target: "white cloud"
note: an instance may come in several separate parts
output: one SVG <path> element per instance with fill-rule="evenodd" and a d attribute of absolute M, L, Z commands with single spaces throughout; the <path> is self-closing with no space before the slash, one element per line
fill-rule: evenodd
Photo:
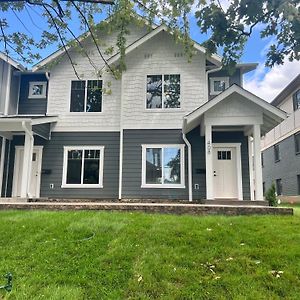
<path fill-rule="evenodd" d="M 244 88 L 248 90 L 258 96 L 270 102 L 300 73 L 300 61 L 290 62 L 286 59 L 283 65 L 277 65 L 269 70 L 262 65 L 264 64 L 260 64 L 254 74 L 254 75 L 244 80 Z"/>

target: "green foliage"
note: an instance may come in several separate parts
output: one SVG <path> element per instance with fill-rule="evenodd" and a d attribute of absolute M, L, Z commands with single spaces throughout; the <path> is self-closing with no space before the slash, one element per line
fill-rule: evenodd
<path fill-rule="evenodd" d="M 300 299 L 299 261 L 300 245 L 299 237 L 300 216 L 246 216 L 234 217 L 212 216 L 187 216 L 157 215 L 137 213 L 79 212 L 5 211 L 0 211 L 0 275 L 10 272 L 14 275 L 13 289 L 11 293 L 0 291 L 0 298 L 9 299 L 64 299 L 68 300 L 81 299 L 242 299 Z"/>
<path fill-rule="evenodd" d="M 268 200 L 269 206 L 278 206 L 278 201 L 276 193 L 276 188 L 274 183 L 273 182 L 270 188 L 269 188 L 265 194 L 265 198 L 267 202 Z"/>
<path fill-rule="evenodd" d="M 286 56 L 291 60 L 299 60 L 300 46 L 300 11 L 299 0 L 259 0 L 255 1 L 243 0 L 230 1 L 229 7 L 225 9 L 222 5 L 222 1 L 216 0 L 207 1 L 203 0 L 171 0 L 161 1 L 153 0 L 149 1 L 141 0 L 116 0 L 114 6 L 86 2 L 60 1 L 46 0 L 42 2 L 38 0 L 33 0 L 29 3 L 25 1 L 17 2 L 12 1 L 0 2 L 0 9 L 2 13 L 0 19 L 0 40 L 3 50 L 14 57 L 18 56 L 19 60 L 31 64 L 40 58 L 40 50 L 53 45 L 64 48 L 68 45 L 74 48 L 81 48 L 80 52 L 88 58 L 98 72 L 97 67 L 90 59 L 84 48 L 75 37 L 79 34 L 73 34 L 79 30 L 84 38 L 84 32 L 92 32 L 95 37 L 93 41 L 98 45 L 100 58 L 105 60 L 104 54 L 108 56 L 118 52 L 122 55 L 117 69 L 116 78 L 126 68 L 125 57 L 125 52 L 130 25 L 139 26 L 144 23 L 141 17 L 136 17 L 136 10 L 141 13 L 144 20 L 148 20 L 149 30 L 155 20 L 168 26 L 176 41 L 182 44 L 188 61 L 190 61 L 194 53 L 193 44 L 189 36 L 190 26 L 190 18 L 195 14 L 200 32 L 209 34 L 209 39 L 202 44 L 208 49 L 207 54 L 216 53 L 221 50 L 223 55 L 223 62 L 231 71 L 242 54 L 246 43 L 254 28 L 259 26 L 260 33 L 262 38 L 269 37 L 273 38 L 274 43 L 270 45 L 267 55 L 266 65 L 282 64 Z M 118 33 L 116 45 L 110 45 L 105 49 L 100 33 L 110 34 L 114 31 Z M 109 16 L 106 21 L 99 24 L 99 13 L 105 13 Z M 20 20 L 16 22 L 9 22 L 9 17 L 13 13 Z M 26 14 L 26 19 L 30 19 L 32 23 L 26 24 L 22 21 L 22 14 Z M 79 28 L 72 27 L 74 19 L 79 19 Z M 37 28 L 39 33 L 33 35 L 29 28 Z M 114 73 L 114 69 L 110 68 L 110 72 Z M 35 17 L 31 17 L 35 11 Z"/>

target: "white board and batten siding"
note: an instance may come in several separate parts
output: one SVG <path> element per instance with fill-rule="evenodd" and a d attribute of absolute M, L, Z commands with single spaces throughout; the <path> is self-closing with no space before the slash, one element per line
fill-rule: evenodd
<path fill-rule="evenodd" d="M 173 37 L 163 31 L 158 34 L 127 55 L 126 60 L 127 69 L 122 78 L 123 92 L 123 129 L 181 129 L 183 118 L 186 114 L 192 111 L 207 101 L 206 94 L 207 92 L 206 87 L 205 56 L 199 53 L 193 56 L 191 64 L 184 55 L 184 51 L 182 46 L 175 43 Z M 147 75 L 167 75 L 169 74 L 180 74 L 181 104 L 180 109 L 146 109 L 146 89 Z"/>
<path fill-rule="evenodd" d="M 78 80 L 70 63 L 66 55 L 59 63 L 51 68 L 51 76 L 49 81 L 48 100 L 48 115 L 59 115 L 59 120 L 52 130 L 57 132 L 78 131 L 119 131 L 120 127 L 121 80 L 114 80 L 110 74 L 103 74 L 103 88 L 107 87 L 107 82 L 111 83 L 110 87 L 112 94 L 103 94 L 102 103 L 102 112 L 96 113 L 70 113 L 70 104 L 71 80 Z M 87 57 L 73 51 L 72 58 L 76 65 L 75 67 L 79 75 L 83 75 L 83 79 L 88 80 L 98 79 L 95 73 L 95 68 L 92 66 Z M 96 64 L 98 70 L 104 67 L 104 63 L 92 41 L 88 41 L 86 47 L 89 55 L 94 64 Z M 148 29 L 145 27 L 130 27 L 130 33 L 127 37 L 127 44 L 129 45 L 146 34 Z M 105 42 L 105 46 L 101 46 L 102 52 L 110 46 L 114 46 L 115 52 L 117 49 L 115 45 L 116 38 L 116 34 L 111 33 L 101 39 Z M 106 54 L 105 58 L 110 58 Z"/>

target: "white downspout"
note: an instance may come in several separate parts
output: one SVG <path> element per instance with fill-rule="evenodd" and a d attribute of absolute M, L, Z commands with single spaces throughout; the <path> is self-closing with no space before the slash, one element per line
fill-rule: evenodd
<path fill-rule="evenodd" d="M 193 194 L 192 177 L 192 152 L 191 145 L 187 138 L 186 139 L 185 129 L 185 125 L 186 119 L 184 119 L 183 124 L 183 128 L 182 135 L 183 139 L 186 144 L 188 148 L 188 185 L 189 201 L 192 202 L 193 200 Z"/>

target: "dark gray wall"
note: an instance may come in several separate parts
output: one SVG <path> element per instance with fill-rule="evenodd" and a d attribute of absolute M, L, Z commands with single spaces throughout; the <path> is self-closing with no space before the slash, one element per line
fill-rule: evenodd
<path fill-rule="evenodd" d="M 50 123 L 46 123 L 46 124 L 33 125 L 32 128 L 33 132 L 38 135 L 46 139 L 49 139 L 50 129 L 50 125 L 51 127 Z"/>
<path fill-rule="evenodd" d="M 20 94 L 19 101 L 18 114 L 26 114 L 30 115 L 37 114 L 46 114 L 47 110 L 47 98 L 35 99 L 30 99 L 28 98 L 29 86 L 29 82 L 32 81 L 47 81 L 46 75 L 42 74 L 31 74 L 29 75 L 22 75 L 21 77 Z M 48 86 L 47 84 L 47 88 L 48 90 Z"/>
<path fill-rule="evenodd" d="M 282 189 L 283 195 L 290 196 L 294 196 L 298 194 L 297 175 L 300 175 L 300 154 L 297 155 L 295 152 L 294 134 L 279 143 L 280 161 L 275 163 L 274 156 L 274 150 L 273 146 L 263 151 L 264 160 L 263 173 L 263 180 L 265 183 L 266 190 L 270 188 L 271 184 L 277 179 L 282 179 Z"/>
<path fill-rule="evenodd" d="M 50 141 L 44 140 L 37 136 L 35 136 L 35 145 L 43 145 L 44 147 L 43 151 L 42 168 L 44 170 L 50 170 L 51 174 L 42 174 L 41 181 L 41 197 L 72 198 L 118 198 L 119 160 L 119 132 L 102 132 L 100 133 L 94 132 L 69 133 L 53 133 Z M 78 188 L 74 189 L 68 188 L 61 188 L 62 182 L 63 160 L 63 146 L 82 146 L 84 145 L 94 145 L 105 146 L 104 153 L 104 171 L 103 188 L 96 189 L 94 188 L 90 189 L 86 188 L 82 189 Z M 12 186 L 13 170 L 16 145 L 24 145 L 24 136 L 15 136 L 12 142 L 10 160 L 10 164 L 8 182 L 8 196 L 11 196 Z M 54 184 L 54 189 L 50 189 L 50 184 Z"/>
<path fill-rule="evenodd" d="M 224 70 L 219 71 L 214 73 L 209 74 L 209 78 L 218 77 L 229 77 L 229 86 L 233 85 L 231 84 L 236 84 L 240 86 L 242 85 L 242 77 L 240 71 L 240 69 L 236 69 L 234 73 L 231 75 L 229 75 L 228 71 Z M 210 95 L 210 80 L 208 80 L 209 87 L 208 91 L 209 95 L 209 100 L 215 97 L 215 95 Z"/>
<path fill-rule="evenodd" d="M 124 130 L 124 134 L 123 155 L 124 159 L 123 170 L 123 197 L 126 198 L 155 199 L 159 198 L 166 199 L 188 199 L 187 178 L 187 151 L 185 151 L 185 176 L 186 174 L 185 183 L 186 188 L 180 189 L 182 188 L 141 188 L 142 178 L 142 144 L 184 144 L 182 137 L 181 130 Z"/>
<path fill-rule="evenodd" d="M 185 183 L 186 189 L 165 189 L 141 188 L 142 164 L 142 144 L 185 144 L 182 138 L 182 134 L 181 130 L 124 130 L 124 151 L 123 180 L 123 198 L 147 198 L 184 199 L 188 199 L 187 158 L 187 147 L 185 147 L 185 173 L 186 174 Z M 192 146 L 193 189 L 193 199 L 205 199 L 206 195 L 205 162 L 205 142 L 204 137 L 200 137 L 200 128 L 196 128 L 186 135 Z M 222 143 L 241 143 L 242 174 L 243 178 L 243 196 L 245 200 L 250 200 L 250 194 L 249 166 L 248 159 L 248 141 L 242 132 L 215 132 L 213 135 L 213 142 Z M 195 184 L 199 184 L 199 189 L 195 190 L 194 187 Z"/>

